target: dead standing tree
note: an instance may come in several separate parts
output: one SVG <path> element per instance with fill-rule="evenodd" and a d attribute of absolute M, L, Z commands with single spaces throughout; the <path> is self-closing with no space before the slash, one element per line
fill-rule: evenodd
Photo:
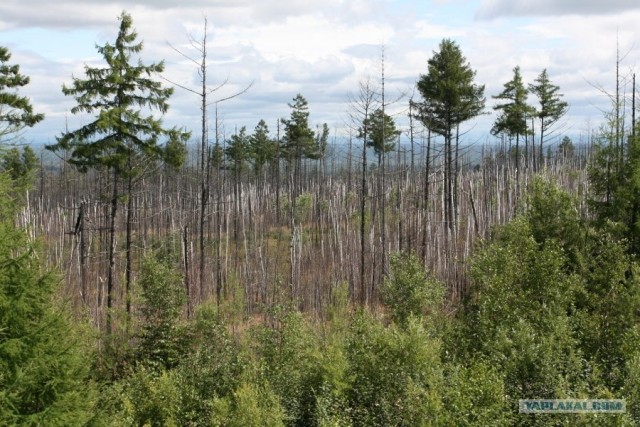
<path fill-rule="evenodd" d="M 170 45 L 174 51 L 197 66 L 200 83 L 199 89 L 195 89 L 170 81 L 174 85 L 196 95 L 200 98 L 201 122 L 200 163 L 200 192 L 198 236 L 199 266 L 199 291 L 200 303 L 206 299 L 205 268 L 206 254 L 205 250 L 206 242 L 207 208 L 210 192 L 210 167 L 211 159 L 208 136 L 208 107 L 213 104 L 217 107 L 219 103 L 235 98 L 245 93 L 252 86 L 253 82 L 248 85 L 243 89 L 232 94 L 209 102 L 209 96 L 225 87 L 228 82 L 227 78 L 220 84 L 214 87 L 209 87 L 207 79 L 208 31 L 207 19 L 205 17 L 203 34 L 200 40 L 190 37 L 190 43 L 192 47 L 199 55 L 196 59 L 184 53 L 180 50 Z M 216 129 L 216 142 L 218 138 Z"/>
<path fill-rule="evenodd" d="M 377 93 L 371 79 L 367 77 L 359 82 L 357 93 L 350 95 L 349 100 L 348 114 L 351 122 L 351 126 L 357 129 L 357 137 L 363 141 L 362 148 L 362 161 L 361 165 L 362 169 L 360 199 L 360 222 L 359 226 L 360 232 L 360 289 L 359 298 L 361 306 L 367 304 L 367 289 L 365 276 L 366 272 L 366 211 L 367 189 L 367 148 L 369 144 L 370 133 L 369 124 L 369 117 L 379 106 L 379 101 L 377 97 Z M 354 284 L 351 289 L 351 295 L 355 300 L 357 293 Z"/>

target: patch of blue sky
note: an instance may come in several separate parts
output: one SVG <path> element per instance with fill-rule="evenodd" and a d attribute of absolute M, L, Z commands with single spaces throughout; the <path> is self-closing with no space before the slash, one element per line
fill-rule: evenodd
<path fill-rule="evenodd" d="M 25 28 L 5 31 L 0 31 L 0 45 L 7 46 L 12 52 L 19 51 L 31 52 L 53 61 L 62 62 L 96 56 L 95 42 L 87 42 L 92 40 L 96 40 L 96 35 L 95 31 L 85 30 L 80 30 L 62 31 L 39 28 Z"/>
<path fill-rule="evenodd" d="M 402 3 L 411 3 L 417 15 L 422 18 L 433 19 L 435 24 L 450 26 L 454 26 L 471 23 L 474 19 L 475 13 L 479 6 L 481 0 L 437 0 L 421 1 L 397 0 Z"/>

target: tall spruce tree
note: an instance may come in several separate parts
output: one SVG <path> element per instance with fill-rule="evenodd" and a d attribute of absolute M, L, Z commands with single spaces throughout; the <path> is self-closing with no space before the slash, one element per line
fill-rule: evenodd
<path fill-rule="evenodd" d="M 120 16 L 120 29 L 114 45 L 108 43 L 97 48 L 107 64 L 101 68 L 85 66 L 86 79 L 74 78 L 71 87 L 63 86 L 63 94 L 75 97 L 77 105 L 71 110 L 73 114 L 83 113 L 94 114 L 94 120 L 75 130 L 66 132 L 57 139 L 57 144 L 46 147 L 53 151 L 68 150 L 72 153 L 68 162 L 83 172 L 93 169 L 107 169 L 113 175 L 110 217 L 109 267 L 107 285 L 107 309 L 106 328 L 108 333 L 112 330 L 111 315 L 115 282 L 116 220 L 120 195 L 119 183 L 125 179 L 129 204 L 127 223 L 127 267 L 126 278 L 127 312 L 130 312 L 129 296 L 131 276 L 131 254 L 130 227 L 131 199 L 134 181 L 149 164 L 161 161 L 178 167 L 184 159 L 184 146 L 190 134 L 177 128 L 165 129 L 160 118 L 153 117 L 153 109 L 163 114 L 169 109 L 168 100 L 173 92 L 173 88 L 166 88 L 152 77 L 165 71 L 163 62 L 144 65 L 141 60 L 133 58 L 143 50 L 143 43 L 136 41 L 138 36 L 132 27 L 132 17 L 124 11 Z M 160 138 L 166 138 L 166 143 L 161 145 Z"/>
<path fill-rule="evenodd" d="M 285 158 L 289 164 L 292 182 L 292 200 L 296 197 L 299 191 L 301 176 L 302 160 L 306 158 L 313 158 L 317 157 L 317 147 L 314 139 L 315 135 L 309 124 L 309 116 L 308 103 L 303 95 L 297 94 L 292 103 L 288 104 L 291 109 L 291 115 L 289 119 L 281 119 L 284 126 L 284 135 L 282 143 Z"/>
<path fill-rule="evenodd" d="M 416 104 L 419 108 L 418 117 L 425 127 L 431 131 L 444 137 L 445 147 L 445 219 L 450 231 L 453 225 L 453 182 L 454 176 L 452 142 L 454 138 L 454 131 L 463 123 L 481 114 L 485 106 L 484 85 L 478 85 L 474 82 L 475 72 L 467 61 L 457 43 L 449 39 L 445 39 L 439 44 L 439 49 L 428 62 L 428 73 L 420 76 L 417 87 L 424 101 Z"/>
<path fill-rule="evenodd" d="M 527 124 L 527 118 L 533 114 L 533 110 L 527 103 L 528 91 L 523 82 L 519 65 L 513 69 L 513 79 L 504 84 L 504 88 L 502 93 L 492 97 L 500 102 L 493 107 L 493 109 L 500 112 L 490 132 L 494 135 L 505 135 L 511 140 L 515 137 L 515 157 L 516 179 L 516 198 L 519 192 L 520 158 L 520 137 L 528 135 L 532 133 Z M 516 200 L 516 209 L 517 207 L 517 198 Z"/>
<path fill-rule="evenodd" d="M 568 103 L 561 99 L 563 95 L 559 93 L 559 87 L 551 83 L 545 68 L 536 79 L 533 84 L 529 84 L 529 91 L 537 97 L 539 102 L 539 107 L 535 112 L 535 116 L 539 120 L 540 130 L 540 139 L 538 155 L 538 168 L 542 167 L 544 139 L 553 125 L 564 116 L 568 109 Z"/>
<path fill-rule="evenodd" d="M 54 296 L 59 280 L 55 275 L 42 269 L 35 249 L 22 230 L 16 229 L 14 222 L 17 206 L 11 195 L 11 178 L 5 173 L 0 173 L 0 426 L 85 426 L 94 416 L 96 391 L 89 379 L 90 350 L 86 344 L 90 339 L 73 325 L 70 315 L 64 307 L 54 305 Z"/>
<path fill-rule="evenodd" d="M 499 94 L 492 97 L 499 101 L 493 108 L 500 113 L 493 125 L 491 132 L 494 135 L 505 134 L 510 138 L 516 138 L 516 144 L 518 144 L 519 138 L 531 132 L 527 124 L 527 117 L 532 111 L 531 107 L 527 104 L 528 91 L 523 82 L 519 65 L 513 69 L 513 79 L 504 84 L 504 90 Z"/>
<path fill-rule="evenodd" d="M 44 114 L 38 113 L 34 113 L 33 108 L 29 99 L 18 94 L 18 89 L 25 86 L 30 82 L 30 78 L 21 74 L 19 65 L 13 65 L 9 64 L 11 54 L 8 48 L 0 46 L 0 141 L 6 139 L 10 139 L 9 134 L 14 136 L 26 127 L 31 127 L 44 119 Z"/>
<path fill-rule="evenodd" d="M 255 176 L 258 177 L 261 173 L 265 164 L 272 164 L 275 158 L 277 147 L 277 143 L 269 135 L 269 130 L 265 121 L 261 119 L 256 126 L 253 134 L 249 136 L 249 147 Z"/>
<path fill-rule="evenodd" d="M 363 123 L 362 129 L 366 127 L 370 132 L 367 144 L 368 147 L 373 148 L 378 158 L 378 165 L 380 166 L 382 156 L 386 153 L 392 151 L 395 147 L 397 139 L 401 132 L 396 128 L 394 119 L 381 109 L 377 109 L 366 118 L 367 124 Z"/>

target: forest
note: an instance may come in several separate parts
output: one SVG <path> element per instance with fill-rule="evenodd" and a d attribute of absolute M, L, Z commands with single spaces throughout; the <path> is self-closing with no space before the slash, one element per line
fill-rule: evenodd
<path fill-rule="evenodd" d="M 44 150 L 21 142 L 21 133 L 45 119 L 19 91 L 30 82 L 7 48 L 0 46 L 0 426 L 634 426 L 640 424 L 640 139 L 636 113 L 635 74 L 627 82 L 617 71 L 603 125 L 578 142 L 563 134 L 561 124 L 569 106 L 544 68 L 533 82 L 525 82 L 518 66 L 499 94 L 487 94 L 457 42 L 444 38 L 426 62 L 412 98 L 397 100 L 385 93 L 384 57 L 377 77 L 362 79 L 344 106 L 352 129 L 342 143 L 331 142 L 329 125 L 311 126 L 311 107 L 303 94 L 291 94 L 290 115 L 271 126 L 259 117 L 253 130 L 244 127 L 223 135 L 207 67 L 207 33 L 195 41 L 200 88 L 182 87 L 162 78 L 164 62 L 148 63 L 131 15 L 121 13 L 116 40 L 96 48 L 104 63 L 71 77 L 61 90 L 76 103 L 69 113 L 87 118 L 80 127 L 64 129 Z M 624 412 L 521 413 L 520 399 L 599 399 L 625 401 Z M 162 120 L 177 89 L 196 93 L 201 129 L 166 127 Z M 495 118 L 490 134 L 495 143 L 480 146 L 466 142 L 463 126 L 492 111 Z M 389 106 L 404 102 L 408 126 L 400 126 Z"/>

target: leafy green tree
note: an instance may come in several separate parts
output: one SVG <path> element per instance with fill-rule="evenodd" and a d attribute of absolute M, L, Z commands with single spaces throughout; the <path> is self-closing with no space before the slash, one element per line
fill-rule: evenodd
<path fill-rule="evenodd" d="M 247 373 L 250 367 L 248 359 L 242 352 L 242 347 L 237 339 L 229 331 L 229 325 L 222 320 L 218 307 L 212 304 L 205 304 L 198 307 L 195 318 L 184 331 L 189 341 L 185 346 L 185 355 L 175 370 L 176 385 L 180 396 L 180 407 L 178 413 L 179 425 L 210 426 L 214 412 L 214 399 L 223 399 L 232 395 L 242 384 L 250 378 Z"/>
<path fill-rule="evenodd" d="M 14 189 L 23 193 L 33 185 L 33 181 L 35 177 L 35 173 L 39 165 L 38 160 L 33 150 L 30 146 L 24 146 L 21 153 L 15 146 L 0 156 L 0 171 L 8 173 L 13 183 Z"/>
<path fill-rule="evenodd" d="M 587 233 L 585 222 L 580 216 L 575 198 L 559 187 L 557 183 L 539 178 L 534 178 L 527 199 L 527 209 L 523 215 L 530 228 L 532 236 L 539 246 L 552 242 L 560 247 L 566 259 L 566 268 L 572 272 L 580 272 L 586 265 L 584 250 L 587 243 Z"/>
<path fill-rule="evenodd" d="M 270 138 L 268 126 L 265 121 L 261 119 L 255 128 L 253 134 L 249 136 L 249 145 L 255 176 L 259 176 L 265 164 L 270 164 L 274 161 L 278 147 L 277 146 L 277 142 Z"/>
<path fill-rule="evenodd" d="M 500 102 L 492 108 L 500 113 L 493 125 L 491 132 L 494 135 L 505 134 L 510 138 L 515 137 L 517 142 L 519 137 L 531 133 L 527 123 L 527 118 L 532 111 L 527 103 L 528 91 L 523 82 L 519 65 L 513 69 L 513 79 L 504 84 L 504 90 L 499 94 L 492 97 Z"/>
<path fill-rule="evenodd" d="M 559 93 L 560 88 L 551 82 L 545 68 L 536 79 L 533 84 L 529 84 L 529 91 L 538 98 L 539 105 L 534 114 L 539 121 L 540 127 L 540 140 L 538 156 L 538 162 L 541 168 L 543 157 L 543 146 L 545 137 L 554 124 L 564 116 L 568 110 L 568 103 L 562 100 L 563 95 Z"/>
<path fill-rule="evenodd" d="M 623 246 L 611 238 L 607 231 L 590 229 L 579 216 L 576 203 L 568 194 L 551 183 L 535 180 L 527 204 L 527 210 L 510 223 L 500 228 L 491 242 L 473 257 L 471 270 L 474 286 L 463 315 L 464 331 L 448 347 L 454 354 L 454 360 L 479 360 L 499 368 L 504 380 L 505 394 L 514 400 L 509 406 L 516 407 L 515 399 L 528 397 L 559 398 L 582 396 L 597 396 L 601 398 L 624 396 L 625 374 L 633 375 L 631 343 L 639 342 L 632 336 L 639 304 L 636 280 Z M 567 419 L 558 417 L 557 425 L 591 425 L 588 419 Z M 517 425 L 546 425 L 544 420 L 513 418 Z M 630 425 L 628 416 L 607 419 L 607 425 Z"/>
<path fill-rule="evenodd" d="M 284 127 L 284 135 L 282 141 L 285 157 L 289 162 L 298 161 L 304 158 L 314 158 L 317 154 L 317 149 L 314 138 L 315 132 L 309 127 L 309 118 L 308 103 L 303 95 L 297 94 L 292 103 L 287 105 L 291 108 L 291 114 L 290 118 L 281 120 Z"/>
<path fill-rule="evenodd" d="M 392 319 L 401 325 L 405 327 L 411 317 L 421 318 L 429 316 L 432 320 L 440 316 L 444 302 L 444 285 L 436 280 L 427 276 L 424 267 L 415 254 L 397 254 L 391 257 L 391 272 L 390 277 L 386 278 L 382 286 L 381 295 L 383 303 L 389 308 Z"/>
<path fill-rule="evenodd" d="M 515 138 L 516 146 L 515 144 L 516 160 L 515 164 L 517 176 L 517 182 L 519 185 L 519 177 L 520 169 L 519 165 L 520 155 L 520 150 L 519 145 L 521 137 L 531 134 L 527 121 L 533 112 L 532 108 L 527 103 L 528 91 L 523 82 L 519 65 L 513 69 L 513 79 L 504 84 L 504 88 L 502 93 L 492 97 L 500 102 L 493 107 L 493 109 L 500 112 L 490 132 L 494 135 L 504 134 L 510 139 Z"/>
<path fill-rule="evenodd" d="M 250 142 L 249 137 L 246 133 L 246 127 L 242 126 L 236 134 L 232 135 L 225 149 L 225 153 L 231 164 L 231 168 L 235 171 L 237 175 L 241 174 L 245 169 L 251 155 L 250 148 Z"/>
<path fill-rule="evenodd" d="M 109 414 L 112 418 L 110 425 L 135 426 L 149 426 L 158 427 L 162 426 L 175 427 L 181 425 L 178 421 L 178 413 L 181 402 L 176 383 L 175 376 L 172 371 L 163 371 L 159 372 L 142 367 L 138 367 L 130 376 L 113 385 L 112 390 L 104 396 L 113 401 L 115 413 Z"/>
<path fill-rule="evenodd" d="M 368 133 L 367 146 L 373 148 L 378 158 L 378 164 L 380 167 L 382 156 L 386 153 L 392 151 L 395 147 L 397 139 L 401 132 L 396 128 L 394 119 L 385 113 L 382 109 L 375 109 L 365 120 L 361 128 L 362 130 L 367 129 Z"/>
<path fill-rule="evenodd" d="M 629 240 L 628 251 L 635 256 L 640 256 L 640 138 L 637 136 L 629 138 L 626 154 L 620 162 L 618 149 L 615 144 L 616 135 L 614 123 L 610 122 L 602 128 L 597 136 L 596 151 L 593 156 L 589 168 L 590 193 L 589 204 L 593 212 L 596 226 L 603 228 L 607 228 L 619 238 Z"/>
<path fill-rule="evenodd" d="M 184 352 L 181 330 L 179 326 L 179 321 L 186 299 L 182 275 L 177 272 L 173 264 L 167 259 L 159 259 L 154 256 L 147 256 L 143 262 L 139 281 L 142 288 L 142 303 L 140 309 L 143 317 L 139 351 L 140 360 L 145 365 L 157 370 L 174 368 L 178 363 Z"/>
<path fill-rule="evenodd" d="M 213 400 L 213 415 L 212 426 L 217 427 L 285 427 L 286 416 L 276 394 L 267 387 L 262 387 L 249 383 L 243 385 L 230 396 L 223 398 L 218 398 Z"/>
<path fill-rule="evenodd" d="M 91 350 L 87 345 L 90 339 L 71 318 L 65 307 L 57 304 L 54 297 L 59 279 L 51 273 L 43 271 L 34 247 L 28 243 L 24 232 L 14 227 L 15 205 L 11 206 L 11 198 L 8 193 L 9 180 L 5 174 L 0 173 L 0 259 L 0 425 L 25 426 L 45 425 L 52 426 L 78 426 L 85 425 L 94 418 L 94 406 L 96 402 L 96 389 L 90 379 Z"/>
<path fill-rule="evenodd" d="M 432 132 L 444 137 L 445 149 L 445 217 L 450 229 L 453 224 L 454 213 L 453 200 L 453 187 L 454 175 L 452 143 L 456 129 L 463 123 L 481 114 L 485 106 L 484 85 L 478 85 L 474 82 L 475 72 L 462 54 L 460 47 L 453 41 L 449 39 L 443 39 L 439 46 L 439 51 L 434 53 L 432 58 L 428 62 L 428 73 L 420 76 L 417 84 L 417 88 L 423 98 L 422 102 L 416 104 L 418 108 L 418 119 Z"/>
<path fill-rule="evenodd" d="M 405 328 L 401 329 L 395 324 L 385 327 L 382 322 L 363 311 L 358 313 L 352 323 L 347 343 L 346 354 L 349 365 L 347 376 L 350 380 L 346 391 L 349 403 L 349 412 L 353 426 L 415 426 L 442 425 L 443 418 L 440 392 L 443 379 L 442 365 L 440 357 L 440 341 L 432 335 L 430 330 L 415 319 L 410 319 Z"/>
<path fill-rule="evenodd" d="M 467 316 L 467 337 L 473 350 L 471 358 L 483 357 L 490 363 L 500 367 L 504 375 L 508 394 L 512 399 L 536 397 L 541 398 L 561 398 L 565 396 L 573 396 L 585 391 L 586 383 L 583 378 L 588 369 L 584 362 L 568 316 L 578 284 L 577 279 L 564 273 L 565 258 L 557 244 L 551 241 L 539 246 L 531 234 L 531 228 L 525 220 L 519 218 L 503 228 L 498 238 L 475 257 L 472 270 L 475 288 Z"/>
<path fill-rule="evenodd" d="M 116 220 L 119 196 L 119 180 L 126 179 L 128 201 L 131 208 L 134 180 L 150 165 L 160 160 L 177 167 L 184 161 L 184 147 L 190 134 L 176 128 L 167 129 L 162 126 L 162 121 L 151 113 L 154 109 L 164 114 L 169 108 L 168 100 L 173 92 L 173 88 L 166 88 L 152 77 L 163 72 L 164 68 L 163 62 L 145 65 L 139 60 L 135 62 L 134 55 L 141 53 L 143 46 L 141 42 L 136 42 L 137 34 L 132 28 L 132 17 L 124 11 L 119 18 L 120 24 L 119 32 L 114 45 L 108 43 L 97 48 L 107 64 L 104 68 L 85 67 L 86 79 L 74 78 L 71 87 L 63 86 L 63 94 L 75 97 L 77 104 L 71 111 L 75 114 L 82 113 L 95 114 L 95 119 L 76 130 L 67 132 L 58 138 L 56 144 L 48 147 L 52 151 L 67 150 L 71 152 L 69 162 L 83 172 L 93 168 L 109 170 L 113 176 L 110 218 L 109 270 L 107 282 L 107 332 L 112 330 L 111 314 L 115 281 L 115 256 Z M 131 209 L 128 209 L 127 228 L 127 266 L 126 289 L 127 311 L 130 312 L 131 246 L 130 235 Z M 159 143 L 160 138 L 167 138 L 165 146 Z M 150 110 L 148 115 L 144 115 L 146 110 Z"/>
<path fill-rule="evenodd" d="M 257 346 L 256 350 L 260 358 L 260 370 L 264 373 L 260 376 L 268 383 L 279 398 L 288 418 L 292 421 L 288 424 L 299 426 L 311 424 L 315 413 L 315 390 L 318 384 L 316 375 L 320 358 L 318 340 L 310 326 L 304 319 L 301 314 L 288 309 L 276 307 L 274 315 L 275 326 L 258 328 L 252 333 Z"/>
<path fill-rule="evenodd" d="M 566 136 L 564 136 L 561 141 L 560 145 L 558 147 L 558 154 L 563 157 L 568 158 L 574 157 L 573 156 L 575 152 L 575 147 L 570 137 Z"/>
<path fill-rule="evenodd" d="M 442 395 L 443 407 L 445 411 L 444 419 L 441 425 L 462 426 L 509 426 L 514 425 L 516 415 L 510 412 L 512 402 L 509 401 L 499 366 L 492 366 L 485 362 L 473 360 L 465 360 L 458 363 L 446 363 L 443 370 L 445 382 Z"/>
<path fill-rule="evenodd" d="M 318 154 L 314 131 L 309 127 L 309 119 L 308 102 L 300 93 L 293 99 L 293 103 L 288 104 L 291 109 L 291 115 L 289 119 L 282 119 L 281 121 L 284 126 L 284 133 L 281 143 L 281 149 L 290 171 L 292 184 L 292 189 L 291 200 L 295 199 L 300 191 L 302 178 L 301 173 L 303 159 L 313 159 L 318 158 Z"/>
<path fill-rule="evenodd" d="M 325 123 L 320 128 L 318 125 L 318 129 L 316 133 L 315 146 L 316 144 L 316 152 L 314 157 L 318 159 L 322 159 L 326 155 L 328 144 L 328 140 L 330 132 L 329 126 Z"/>
<path fill-rule="evenodd" d="M 34 113 L 33 108 L 29 99 L 18 94 L 18 89 L 25 86 L 30 82 L 30 78 L 21 74 L 19 65 L 8 64 L 11 58 L 11 54 L 8 48 L 0 45 L 0 142 L 9 135 L 14 135 L 18 133 L 26 127 L 32 127 L 36 124 L 44 119 L 44 114 L 38 113 Z"/>

